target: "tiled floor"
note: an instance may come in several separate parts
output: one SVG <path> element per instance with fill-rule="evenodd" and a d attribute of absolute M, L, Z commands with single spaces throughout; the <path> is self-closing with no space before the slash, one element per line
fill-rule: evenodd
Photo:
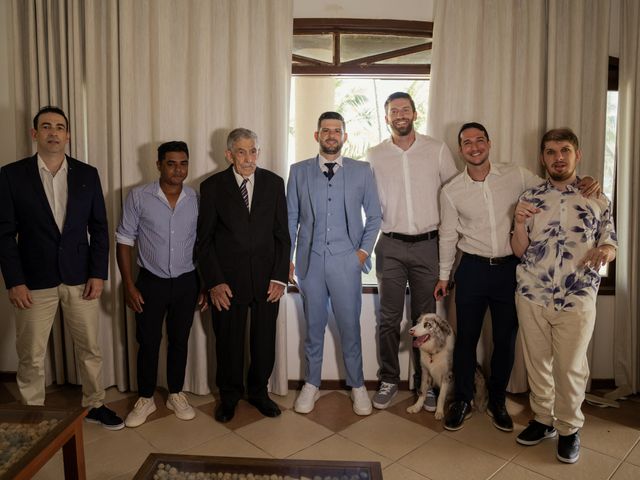
<path fill-rule="evenodd" d="M 376 411 L 368 418 L 353 415 L 347 391 L 323 391 L 314 411 L 307 415 L 296 414 L 292 408 L 296 393 L 292 391 L 287 397 L 272 396 L 284 411 L 279 418 L 265 418 L 245 401 L 240 402 L 233 421 L 223 425 L 213 419 L 214 397 L 189 395 L 190 400 L 197 409 L 197 418 L 188 422 L 180 421 L 164 406 L 165 392 L 156 393 L 157 410 L 142 427 L 111 432 L 92 424 L 83 426 L 88 479 L 130 479 L 150 452 L 181 453 L 185 454 L 306 459 L 363 460 L 380 462 L 385 480 L 402 479 L 418 480 L 479 479 L 509 480 L 530 479 L 640 480 L 640 396 L 621 402 L 621 408 L 601 409 L 584 404 L 586 422 L 582 435 L 581 459 L 574 465 L 560 464 L 555 457 L 555 439 L 533 447 L 522 447 L 515 442 L 515 436 L 526 426 L 530 413 L 526 395 L 509 396 L 508 407 L 516 423 L 515 433 L 503 433 L 493 427 L 488 416 L 476 412 L 459 432 L 448 432 L 426 411 L 412 415 L 404 411 L 414 400 L 410 392 L 401 392 L 387 411 Z M 47 406 L 79 404 L 80 392 L 78 387 L 55 387 L 47 393 Z M 135 401 L 136 395 L 109 389 L 108 405 L 124 417 Z M 62 456 L 58 453 L 34 478 L 38 480 L 63 478 Z M 0 402 L 6 402 L 16 395 L 15 383 L 0 384 Z"/>

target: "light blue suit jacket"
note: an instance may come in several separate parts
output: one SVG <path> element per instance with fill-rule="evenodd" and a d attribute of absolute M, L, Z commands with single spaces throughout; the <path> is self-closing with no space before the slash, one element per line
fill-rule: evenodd
<path fill-rule="evenodd" d="M 306 276 L 311 255 L 315 224 L 315 213 L 317 209 L 318 195 L 321 190 L 326 188 L 326 179 L 316 174 L 319 167 L 318 156 L 293 164 L 290 169 L 287 190 L 288 223 L 292 246 L 291 257 L 292 259 L 295 245 L 295 259 L 296 273 L 301 279 Z M 381 210 L 374 178 L 369 163 L 344 157 L 342 165 L 345 188 L 345 208 L 349 238 L 355 250 L 363 249 L 371 255 L 381 223 Z M 369 257 L 362 268 L 367 273 L 371 268 L 371 262 Z M 363 209 L 367 220 L 363 222 L 362 211 Z"/>

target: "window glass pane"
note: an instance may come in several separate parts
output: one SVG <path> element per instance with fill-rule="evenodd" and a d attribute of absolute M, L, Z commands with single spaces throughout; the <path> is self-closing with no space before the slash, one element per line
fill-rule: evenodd
<path fill-rule="evenodd" d="M 341 62 L 345 62 L 368 56 L 384 53 L 399 49 L 423 44 L 427 42 L 426 37 L 416 37 L 381 35 L 348 34 L 343 34 L 341 37 L 340 47 L 341 53 Z"/>
<path fill-rule="evenodd" d="M 603 192 L 611 201 L 613 207 L 615 200 L 615 195 L 616 147 L 617 123 L 618 99 L 618 91 L 608 91 L 607 96 L 606 128 L 605 133 L 605 143 L 604 162 L 603 181 L 602 188 Z M 604 277 L 608 276 L 609 265 L 607 264 L 600 269 L 600 275 Z"/>
<path fill-rule="evenodd" d="M 418 52 L 402 56 L 395 57 L 388 59 L 375 62 L 375 64 L 426 64 L 424 63 L 431 64 L 431 50 L 425 50 L 427 51 Z"/>
<path fill-rule="evenodd" d="M 333 63 L 333 35 L 329 34 L 323 34 L 319 35 L 293 35 L 293 54 L 302 56 L 330 63 Z"/>
<path fill-rule="evenodd" d="M 401 91 L 409 93 L 415 102 L 418 115 L 414 125 L 415 130 L 421 133 L 426 133 L 426 114 L 429 91 L 429 81 L 425 79 L 400 79 L 356 77 L 325 77 L 328 84 L 318 85 L 318 79 L 311 81 L 305 77 L 292 77 L 289 135 L 289 162 L 293 163 L 317 152 L 317 144 L 312 137 L 312 131 L 315 127 L 315 120 L 323 110 L 333 109 L 341 113 L 345 119 L 348 138 L 343 147 L 342 154 L 351 158 L 365 159 L 368 148 L 377 144 L 390 136 L 385 119 L 384 102 L 391 93 Z M 377 285 L 375 266 L 375 253 L 371 251 L 373 269 L 362 277 L 363 285 Z M 296 159 L 295 151 L 298 141 L 301 146 L 307 144 L 306 155 Z M 305 129 L 300 127 L 305 121 L 311 119 L 314 123 Z M 296 98 L 303 99 L 300 104 L 296 105 Z M 309 101 L 309 105 L 303 105 L 303 101 Z"/>

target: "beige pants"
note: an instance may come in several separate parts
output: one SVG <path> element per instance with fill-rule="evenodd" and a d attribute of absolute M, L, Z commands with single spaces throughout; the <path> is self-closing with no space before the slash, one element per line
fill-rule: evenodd
<path fill-rule="evenodd" d="M 62 284 L 57 287 L 46 289 L 31 290 L 33 305 L 28 309 L 15 309 L 16 317 L 16 348 L 19 361 L 17 373 L 17 383 L 24 405 L 44 405 L 45 395 L 45 379 L 44 362 L 47 345 L 58 305 L 61 305 L 65 328 L 71 333 L 79 363 L 79 376 L 83 392 L 82 407 L 98 407 L 103 404 L 104 390 L 101 384 L 102 360 L 98 343 L 98 319 L 99 305 L 98 300 L 83 300 L 82 295 L 85 285 L 71 286 Z"/>
<path fill-rule="evenodd" d="M 584 425 L 584 417 L 581 408 L 589 375 L 589 368 L 587 358 L 587 349 L 594 330 L 596 312 L 595 307 L 588 311 L 558 311 L 535 304 L 516 294 L 516 303 L 521 333 L 521 338 L 530 389 L 530 402 L 536 421 L 556 428 L 560 435 L 571 435 Z"/>

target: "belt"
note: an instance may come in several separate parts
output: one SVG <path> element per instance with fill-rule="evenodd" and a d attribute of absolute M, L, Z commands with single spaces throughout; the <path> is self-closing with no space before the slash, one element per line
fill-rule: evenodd
<path fill-rule="evenodd" d="M 413 235 L 408 235 L 399 233 L 391 232 L 383 232 L 383 236 L 384 235 L 390 238 L 413 243 L 421 241 L 430 240 L 438 237 L 438 230 L 434 230 L 423 234 Z"/>
<path fill-rule="evenodd" d="M 486 257 L 468 253 L 464 252 L 464 256 L 469 258 L 475 261 L 487 264 L 493 266 L 505 264 L 517 260 L 517 258 L 515 255 L 511 255 L 500 257 Z"/>

